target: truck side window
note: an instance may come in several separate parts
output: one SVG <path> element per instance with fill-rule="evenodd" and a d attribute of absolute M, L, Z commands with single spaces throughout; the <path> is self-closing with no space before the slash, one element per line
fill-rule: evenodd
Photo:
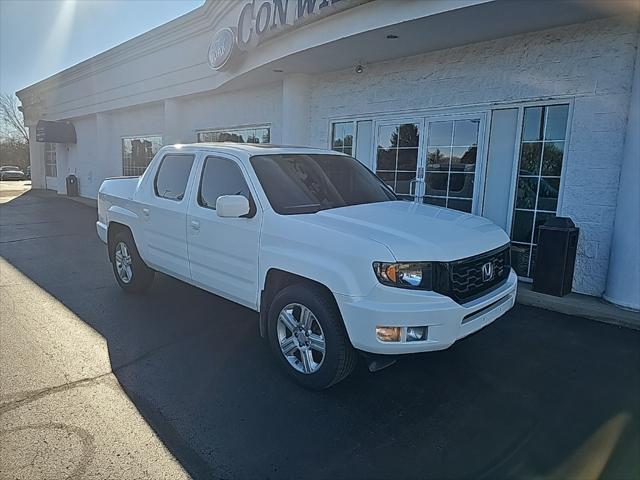
<path fill-rule="evenodd" d="M 154 185 L 155 194 L 159 197 L 172 200 L 179 201 L 183 199 L 194 159 L 194 155 L 186 155 L 182 154 L 178 155 L 170 154 L 165 156 L 162 160 L 155 178 Z"/>
<path fill-rule="evenodd" d="M 252 196 L 240 168 L 231 160 L 218 157 L 207 157 L 203 168 L 198 199 L 199 205 L 208 208 L 215 209 L 217 198 L 224 195 L 243 195 L 249 200 L 250 206 L 250 211 L 247 217 L 253 217 L 256 209 Z"/>

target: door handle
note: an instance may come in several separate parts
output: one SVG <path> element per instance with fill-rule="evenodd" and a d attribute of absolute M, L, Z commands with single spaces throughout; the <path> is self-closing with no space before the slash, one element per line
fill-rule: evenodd
<path fill-rule="evenodd" d="M 191 222 L 191 226 L 193 230 L 199 231 L 200 229 L 200 222 L 193 220 Z"/>
<path fill-rule="evenodd" d="M 142 208 L 142 212 L 145 217 L 149 217 L 150 212 L 148 208 Z"/>

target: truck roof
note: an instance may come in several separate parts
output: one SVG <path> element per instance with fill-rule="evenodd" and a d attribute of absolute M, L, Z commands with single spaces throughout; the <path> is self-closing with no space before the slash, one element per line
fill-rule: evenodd
<path fill-rule="evenodd" d="M 282 154 L 305 153 L 316 153 L 341 155 L 341 153 L 325 149 L 309 147 L 271 144 L 255 144 L 227 142 L 204 142 L 202 143 L 176 144 L 163 146 L 163 148 L 180 150 L 183 149 L 205 151 L 213 151 L 244 154 L 250 156 L 264 154 Z"/>

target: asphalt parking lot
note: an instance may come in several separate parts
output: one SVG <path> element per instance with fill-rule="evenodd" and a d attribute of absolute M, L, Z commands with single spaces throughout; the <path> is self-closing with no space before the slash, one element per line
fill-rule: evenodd
<path fill-rule="evenodd" d="M 256 313 L 161 274 L 149 293 L 138 297 L 125 294 L 116 286 L 104 247 L 95 236 L 95 209 L 45 192 L 14 189 L 0 207 L 0 478 L 180 478 L 421 478 L 640 478 L 640 332 L 520 305 L 487 328 L 442 352 L 408 356 L 381 372 L 371 375 L 361 361 L 353 376 L 328 391 L 313 393 L 299 388 L 282 375 L 258 333 Z"/>

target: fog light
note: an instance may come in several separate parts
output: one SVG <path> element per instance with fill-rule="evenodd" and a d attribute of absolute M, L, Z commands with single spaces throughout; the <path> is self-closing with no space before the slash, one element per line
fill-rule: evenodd
<path fill-rule="evenodd" d="M 406 342 L 417 341 L 421 341 L 426 340 L 427 336 L 427 326 L 421 326 L 419 327 L 407 327 L 406 334 Z"/>
<path fill-rule="evenodd" d="M 401 327 L 394 327 L 376 326 L 376 335 L 379 340 L 383 342 L 399 342 L 401 338 Z"/>

